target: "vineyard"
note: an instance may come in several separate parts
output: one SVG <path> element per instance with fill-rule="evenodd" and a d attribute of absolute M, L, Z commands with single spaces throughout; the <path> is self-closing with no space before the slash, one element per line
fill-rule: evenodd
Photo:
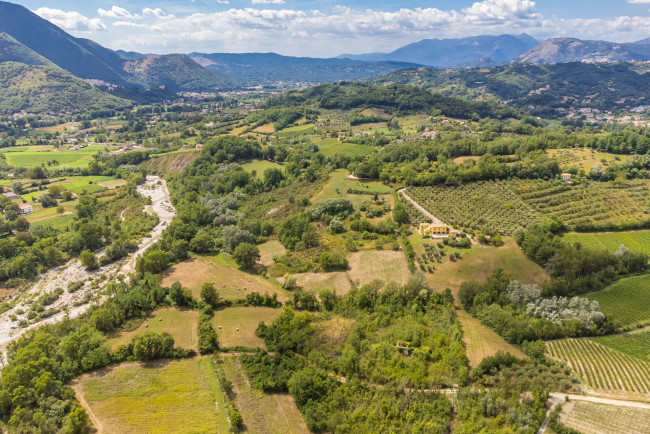
<path fill-rule="evenodd" d="M 572 402 L 564 405 L 563 412 L 562 421 L 565 426 L 576 429 L 585 434 L 598 434 L 602 433 L 615 434 L 641 434 L 650 432 L 650 410 L 637 408 L 598 404 L 587 402 Z M 565 412 L 569 414 L 564 415 Z"/>
<path fill-rule="evenodd" d="M 599 302 L 602 312 L 616 321 L 621 326 L 625 328 L 630 328 L 642 324 L 650 322 L 650 275 L 643 275 L 641 276 L 621 280 L 601 291 L 595 292 L 587 295 L 588 298 Z"/>
<path fill-rule="evenodd" d="M 569 226 L 574 226 L 604 223 L 631 223 L 648 218 L 647 212 L 647 203 L 649 192 L 648 185 L 645 181 L 629 182 L 623 184 L 592 182 L 586 182 L 576 185 L 570 185 L 560 180 L 543 181 L 537 180 L 519 180 L 512 183 L 514 192 L 537 212 L 547 215 L 554 215 L 558 217 Z"/>
<path fill-rule="evenodd" d="M 409 188 L 407 192 L 412 198 L 442 221 L 459 227 L 477 230 L 488 230 L 504 234 L 511 234 L 520 227 L 528 227 L 540 221 L 533 209 L 524 203 L 505 182 L 481 182 L 453 187 L 429 187 Z"/>
<path fill-rule="evenodd" d="M 641 332 L 632 332 L 624 334 L 600 337 L 595 339 L 598 343 L 633 356 L 641 358 L 650 362 L 650 331 L 645 331 Z"/>
<path fill-rule="evenodd" d="M 623 244 L 633 252 L 644 253 L 650 255 L 650 230 L 643 230 L 639 231 L 616 232 L 598 233 L 569 233 L 564 236 L 565 240 L 571 243 L 579 242 L 583 246 L 592 249 L 604 249 L 610 252 L 615 252 Z"/>
<path fill-rule="evenodd" d="M 616 350 L 611 349 L 592 340 L 586 339 L 565 339 L 548 342 L 547 347 L 548 351 L 553 358 L 568 362 L 574 370 L 583 380 L 590 389 L 611 394 L 650 394 L 650 363 Z"/>

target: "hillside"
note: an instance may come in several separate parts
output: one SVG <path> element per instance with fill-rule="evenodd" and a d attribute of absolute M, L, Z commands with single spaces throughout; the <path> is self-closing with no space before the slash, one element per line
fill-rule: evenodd
<path fill-rule="evenodd" d="M 546 41 L 534 47 L 513 60 L 518 63 L 546 63 L 551 64 L 587 61 L 594 62 L 641 61 L 650 60 L 650 45 L 641 41 L 637 43 L 616 43 L 604 41 L 588 41 L 571 38 L 554 38 Z"/>
<path fill-rule="evenodd" d="M 130 106 L 131 102 L 100 91 L 58 67 L 39 65 L 29 65 L 13 62 L 0 63 L 0 114 L 11 114 L 23 111 L 30 113 L 48 113 L 53 114 L 76 113 L 88 110 L 98 110 L 124 108 Z"/>
<path fill-rule="evenodd" d="M 217 71 L 209 71 L 188 57 L 180 54 L 145 57 L 129 61 L 124 64 L 124 69 L 137 83 L 146 87 L 158 87 L 163 86 L 180 90 L 213 90 L 217 87 L 228 82 L 228 78 L 223 74 Z"/>
<path fill-rule="evenodd" d="M 650 84 L 650 75 L 641 71 L 636 65 L 627 63 L 601 64 L 571 63 L 550 65 L 530 65 L 520 64 L 496 67 L 488 69 L 476 69 L 449 71 L 443 71 L 424 68 L 411 68 L 367 81 L 374 84 L 396 83 L 420 86 L 438 91 L 444 94 L 477 99 L 493 99 L 507 101 L 512 105 L 537 116 L 556 117 L 563 113 L 557 109 L 563 109 L 569 106 L 602 110 L 619 110 L 632 108 L 647 104 L 646 90 Z"/>
<path fill-rule="evenodd" d="M 273 53 L 214 53 L 210 54 L 200 53 L 190 53 L 189 56 L 196 62 L 210 70 L 218 71 L 244 83 L 259 83 L 283 81 L 293 81 L 317 83 L 359 79 L 387 73 L 415 65 L 398 62 L 369 61 L 371 62 L 346 59 L 328 59 L 284 56 Z"/>
<path fill-rule="evenodd" d="M 48 65 L 53 66 L 53 63 L 17 41 L 9 35 L 0 32 L 0 62 L 5 62 L 9 61 L 22 63 L 30 65 Z"/>
<path fill-rule="evenodd" d="M 338 56 L 353 59 L 363 60 L 408 62 L 430 66 L 445 67 L 454 67 L 468 64 L 481 63 L 504 63 L 526 52 L 538 44 L 538 41 L 526 34 L 520 35 L 505 35 L 491 36 L 487 35 L 455 39 L 427 39 L 404 46 L 390 53 L 378 53 L 358 55 L 344 55 Z"/>

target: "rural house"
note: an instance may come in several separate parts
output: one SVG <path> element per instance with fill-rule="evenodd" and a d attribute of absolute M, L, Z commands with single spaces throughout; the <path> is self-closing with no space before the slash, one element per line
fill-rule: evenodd
<path fill-rule="evenodd" d="M 419 232 L 422 237 L 444 237 L 448 236 L 450 232 L 450 228 L 448 225 L 441 223 L 421 223 L 419 227 Z"/>
<path fill-rule="evenodd" d="M 26 215 L 34 213 L 33 208 L 30 204 L 24 203 L 18 205 L 19 209 L 19 213 L 22 215 Z"/>

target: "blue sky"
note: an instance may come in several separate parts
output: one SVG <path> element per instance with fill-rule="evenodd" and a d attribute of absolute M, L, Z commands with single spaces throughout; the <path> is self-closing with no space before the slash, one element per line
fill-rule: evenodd
<path fill-rule="evenodd" d="M 365 0 L 336 1 L 314 0 L 184 0 L 153 1 L 141 0 L 18 0 L 19 3 L 77 36 L 89 38 L 111 48 L 153 53 L 190 52 L 247 52 L 272 51 L 290 55 L 327 57 L 343 53 L 385 52 L 422 39 L 460 37 L 483 34 L 528 33 L 541 40 L 551 37 L 577 37 L 585 39 L 603 39 L 621 42 L 633 41 L 650 37 L 650 0 L 432 0 L 428 1 L 406 0 L 399 1 Z"/>

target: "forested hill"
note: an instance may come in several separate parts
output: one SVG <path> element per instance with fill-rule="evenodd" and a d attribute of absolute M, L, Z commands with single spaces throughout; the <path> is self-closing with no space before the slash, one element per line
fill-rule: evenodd
<path fill-rule="evenodd" d="M 474 101 L 433 93 L 426 89 L 409 85 L 395 84 L 384 86 L 378 86 L 356 83 L 323 84 L 301 91 L 293 91 L 271 98 L 267 103 L 268 107 L 285 106 L 294 106 L 304 104 L 316 105 L 325 109 L 339 109 L 346 110 L 366 108 L 381 108 L 391 112 L 406 114 L 418 112 L 425 112 L 463 119 L 482 118 L 520 118 L 522 113 L 513 108 L 494 101 Z"/>
<path fill-rule="evenodd" d="M 570 107 L 617 111 L 648 104 L 647 90 L 650 86 L 650 75 L 644 72 L 642 65 L 627 63 L 600 64 L 578 63 L 568 63 L 551 65 L 516 64 L 491 68 L 447 71 L 418 68 L 405 69 L 380 77 L 371 78 L 366 81 L 372 84 L 398 83 L 419 86 L 438 91 L 444 94 L 475 99 L 492 99 L 507 101 L 511 105 L 535 115 L 550 118 L 563 114 L 556 109 Z"/>
<path fill-rule="evenodd" d="M 29 65 L 13 62 L 2 62 L 0 66 L 0 114 L 11 114 L 23 111 L 30 113 L 49 113 L 53 114 L 70 113 L 76 113 L 88 110 L 100 110 L 124 108 L 130 106 L 132 102 L 103 92 L 60 68 L 52 66 L 36 65 Z"/>

